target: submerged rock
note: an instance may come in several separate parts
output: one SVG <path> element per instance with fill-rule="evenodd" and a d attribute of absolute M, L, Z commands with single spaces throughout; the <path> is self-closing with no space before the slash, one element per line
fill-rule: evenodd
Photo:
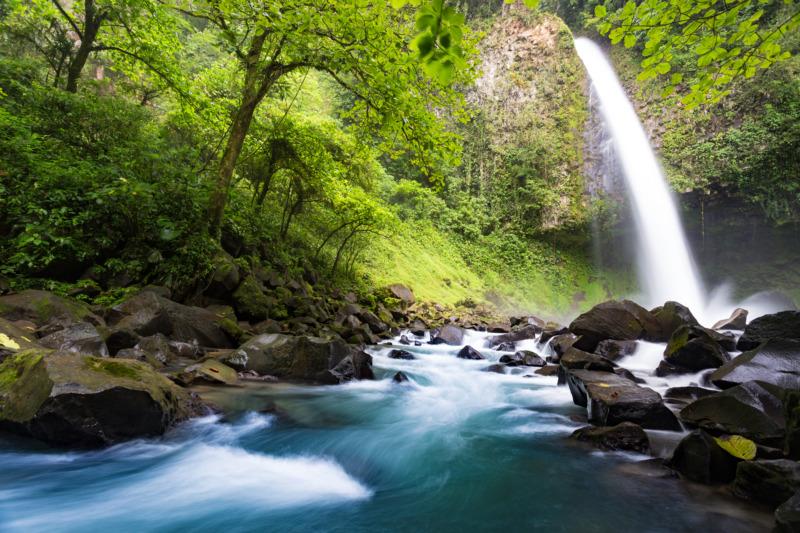
<path fill-rule="evenodd" d="M 622 422 L 633 422 L 647 429 L 658 429 L 674 431 L 680 431 L 681 427 L 676 417 L 664 404 L 659 394 L 654 390 L 640 386 L 630 380 L 610 372 L 603 372 L 584 370 L 568 370 L 566 374 L 566 380 L 575 404 L 586 408 L 589 421 L 594 424 L 606 426 L 616 425 Z"/>
<path fill-rule="evenodd" d="M 471 346 L 464 346 L 457 354 L 457 358 L 461 359 L 476 360 L 481 360 L 486 358 L 483 355 Z"/>
<path fill-rule="evenodd" d="M 672 335 L 664 352 L 664 361 L 670 366 L 658 368 L 657 375 L 663 375 L 674 372 L 675 370 L 690 373 L 698 372 L 710 368 L 718 368 L 729 360 L 729 356 L 707 330 L 699 326 L 680 326 Z"/>
<path fill-rule="evenodd" d="M 702 430 L 695 430 L 681 440 L 666 464 L 692 481 L 707 484 L 727 483 L 732 482 L 736 474 L 737 463 L 741 462 L 722 448 L 711 435 Z"/>
<path fill-rule="evenodd" d="M 397 371 L 391 380 L 395 383 L 403 383 L 408 382 L 410 381 L 406 374 L 401 371 Z"/>
<path fill-rule="evenodd" d="M 746 461 L 739 464 L 737 468 L 734 484 L 734 493 L 741 497 L 776 507 L 790 498 L 800 489 L 800 463 L 786 459 L 777 459 L 775 460 L 766 460 Z"/>
<path fill-rule="evenodd" d="M 483 369 L 484 371 L 492 373 L 505 374 L 506 372 L 506 368 L 505 364 L 495 363 Z"/>
<path fill-rule="evenodd" d="M 576 318 L 569 326 L 569 330 L 580 338 L 573 345 L 584 351 L 593 352 L 601 341 L 606 339 L 623 340 L 652 339 L 659 337 L 661 327 L 650 312 L 632 301 L 625 300 L 621 301 L 610 301 L 599 304 Z"/>
<path fill-rule="evenodd" d="M 35 349 L 21 352 L 6 359 L 0 366 L 0 426 L 55 444 L 88 447 L 96 447 L 139 437 L 150 437 L 160 435 L 175 423 L 200 413 L 200 406 L 188 393 L 145 364 L 129 360 L 113 360 L 77 354 L 53 353 Z"/>
<path fill-rule="evenodd" d="M 649 440 L 647 435 L 643 429 L 636 424 L 629 422 L 624 422 L 615 426 L 607 427 L 601 427 L 587 426 L 579 429 L 572 433 L 571 438 L 583 442 L 587 442 L 600 449 L 610 451 L 619 450 L 630 451 L 644 454 L 649 452 Z"/>
<path fill-rule="evenodd" d="M 688 425 L 701 428 L 713 433 L 740 435 L 764 444 L 781 443 L 785 433 L 785 422 L 781 397 L 781 390 L 769 384 L 760 382 L 750 382 L 707 397 L 700 398 L 682 409 L 680 413 L 681 420 Z"/>
<path fill-rule="evenodd" d="M 709 376 L 710 381 L 715 385 L 721 388 L 727 388 L 755 380 L 773 384 L 788 389 L 800 389 L 800 340 L 792 340 L 774 339 L 740 355 L 723 365 Z"/>
<path fill-rule="evenodd" d="M 712 329 L 717 330 L 744 330 L 747 324 L 748 311 L 742 308 L 738 308 L 734 310 L 729 318 L 718 321 L 712 326 Z"/>
<path fill-rule="evenodd" d="M 464 334 L 464 330 L 458 327 L 449 324 L 444 326 L 433 334 L 430 343 L 435 345 L 440 344 L 445 344 L 453 346 L 459 346 L 463 344 Z"/>
<path fill-rule="evenodd" d="M 737 348 L 743 351 L 752 349 L 769 340 L 778 339 L 784 339 L 800 341 L 800 311 L 784 311 L 778 313 L 766 315 L 756 318 L 747 325 L 737 344 Z"/>

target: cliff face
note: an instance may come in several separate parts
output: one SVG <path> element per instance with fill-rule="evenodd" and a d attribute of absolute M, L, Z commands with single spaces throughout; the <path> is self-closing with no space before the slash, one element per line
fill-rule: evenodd
<path fill-rule="evenodd" d="M 571 32 L 558 17 L 547 14 L 531 14 L 529 10 L 511 6 L 495 17 L 483 23 L 485 36 L 481 44 L 482 75 L 467 96 L 477 116 L 465 129 L 466 150 L 461 189 L 485 196 L 492 211 L 502 213 L 502 220 L 531 234 L 574 227 L 586 221 L 583 196 L 584 186 L 582 178 L 584 131 L 587 114 L 584 70 L 574 50 Z"/>

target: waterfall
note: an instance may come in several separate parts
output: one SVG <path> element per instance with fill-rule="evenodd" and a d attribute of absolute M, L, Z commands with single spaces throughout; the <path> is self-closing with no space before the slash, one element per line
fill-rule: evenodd
<path fill-rule="evenodd" d="M 587 71 L 607 129 L 613 141 L 614 150 L 623 175 L 632 206 L 638 241 L 636 251 L 640 282 L 645 303 L 658 306 L 668 300 L 677 300 L 695 311 L 705 308 L 704 291 L 685 237 L 675 203 L 647 136 L 611 65 L 599 47 L 589 39 L 579 38 L 574 41 L 577 52 Z"/>

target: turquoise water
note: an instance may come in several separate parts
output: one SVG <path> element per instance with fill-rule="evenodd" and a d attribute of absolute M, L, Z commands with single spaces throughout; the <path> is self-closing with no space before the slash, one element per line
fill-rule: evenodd
<path fill-rule="evenodd" d="M 147 531 L 179 532 L 254 531 L 589 531 L 768 531 L 769 515 L 749 512 L 715 492 L 642 473 L 633 468 L 644 456 L 593 452 L 566 439 L 584 412 L 572 404 L 568 390 L 555 384 L 555 378 L 495 374 L 481 371 L 489 363 L 456 359 L 457 347 L 411 347 L 420 359 L 402 362 L 385 357 L 386 349 L 374 350 L 378 381 L 326 387 L 279 384 L 252 384 L 239 388 L 203 388 L 198 391 L 227 414 L 191 421 L 159 440 L 137 441 L 94 452 L 63 452 L 9 437 L 0 441 L 0 532 Z M 398 370 L 406 371 L 414 383 L 394 384 L 390 378 Z M 483 337 L 473 333 L 467 342 L 481 348 Z M 484 354 L 495 360 L 500 354 L 485 349 Z"/>

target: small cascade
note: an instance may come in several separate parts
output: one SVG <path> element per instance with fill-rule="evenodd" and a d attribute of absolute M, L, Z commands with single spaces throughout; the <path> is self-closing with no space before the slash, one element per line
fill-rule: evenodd
<path fill-rule="evenodd" d="M 668 300 L 677 300 L 693 309 L 703 310 L 705 302 L 703 287 L 686 240 L 678 212 L 662 171 L 643 128 L 612 67 L 599 47 L 589 39 L 579 38 L 574 41 L 577 52 L 587 70 L 608 134 L 612 140 L 613 150 L 625 181 L 633 212 L 637 235 L 637 259 L 640 283 L 643 290 L 643 304 L 659 305 Z"/>

